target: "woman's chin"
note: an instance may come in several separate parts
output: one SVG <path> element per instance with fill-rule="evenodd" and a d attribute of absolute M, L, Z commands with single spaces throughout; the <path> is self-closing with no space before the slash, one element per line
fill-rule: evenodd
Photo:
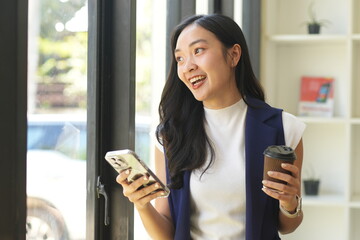
<path fill-rule="evenodd" d="M 194 98 L 198 101 L 201 102 L 205 101 L 205 97 L 204 96 L 200 96 L 195 94 L 193 94 Z"/>

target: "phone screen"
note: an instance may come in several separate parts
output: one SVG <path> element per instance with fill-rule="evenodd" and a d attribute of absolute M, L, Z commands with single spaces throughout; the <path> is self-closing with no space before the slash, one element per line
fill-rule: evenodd
<path fill-rule="evenodd" d="M 316 101 L 319 102 L 323 103 L 327 101 L 328 95 L 330 90 L 331 84 L 329 83 L 325 83 L 320 87 Z"/>

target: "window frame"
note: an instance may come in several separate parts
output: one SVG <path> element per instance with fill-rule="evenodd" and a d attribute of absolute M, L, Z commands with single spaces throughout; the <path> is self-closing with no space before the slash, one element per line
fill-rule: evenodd
<path fill-rule="evenodd" d="M 27 119 L 26 115 L 27 103 L 27 20 L 28 4 L 27 0 L 14 0 L 0 2 L 0 22 L 9 24 L 0 24 L 0 102 L 1 115 L 0 136 L 0 153 L 1 157 L 0 166 L 0 191 L 3 195 L 0 199 L 0 239 L 25 239 L 26 209 L 26 157 L 27 135 Z"/>
<path fill-rule="evenodd" d="M 135 127 L 135 71 L 136 1 L 100 0 L 89 0 L 88 75 L 88 150 L 87 187 L 88 191 L 87 202 L 87 228 L 86 239 L 92 240 L 99 239 L 133 239 L 134 233 L 133 224 L 134 214 L 133 205 L 123 196 L 121 186 L 115 182 L 116 175 L 114 170 L 103 160 L 107 151 L 126 148 L 134 149 Z M 98 175 L 104 185 L 109 198 L 110 225 L 104 226 L 104 212 L 105 206 L 104 197 L 97 198 L 96 187 Z"/>

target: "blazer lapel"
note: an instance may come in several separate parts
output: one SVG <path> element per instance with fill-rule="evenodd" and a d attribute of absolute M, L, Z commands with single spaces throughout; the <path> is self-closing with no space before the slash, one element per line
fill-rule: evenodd
<path fill-rule="evenodd" d="M 268 108 L 253 108 L 249 106 L 246 119 L 245 134 L 245 146 L 246 168 L 246 240 L 260 240 L 265 209 L 268 197 L 262 190 L 263 168 L 263 152 L 269 145 L 273 145 L 276 141 L 277 135 L 277 130 L 263 123 L 270 118 L 276 113 L 273 111 L 268 111 Z"/>

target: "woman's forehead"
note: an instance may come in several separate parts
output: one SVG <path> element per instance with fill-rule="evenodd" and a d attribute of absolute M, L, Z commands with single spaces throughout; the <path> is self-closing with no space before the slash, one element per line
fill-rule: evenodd
<path fill-rule="evenodd" d="M 197 41 L 202 40 L 202 42 L 209 42 L 217 38 L 216 37 L 212 32 L 211 32 L 200 26 L 196 24 L 192 24 L 183 29 L 183 30 L 180 34 L 177 40 L 176 47 L 176 49 L 186 48 L 193 43 Z"/>

